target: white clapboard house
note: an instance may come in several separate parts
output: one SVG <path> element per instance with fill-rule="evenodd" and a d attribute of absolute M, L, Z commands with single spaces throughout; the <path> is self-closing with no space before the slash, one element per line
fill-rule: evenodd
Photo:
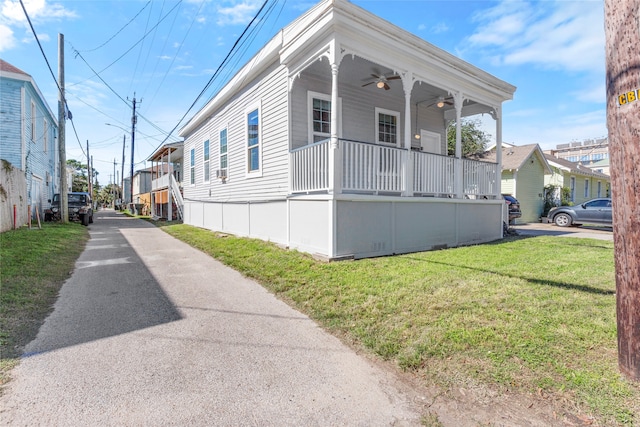
<path fill-rule="evenodd" d="M 446 156 L 446 125 L 461 118 L 485 113 L 494 118 L 497 146 L 501 146 L 501 103 L 511 99 L 516 88 L 345 0 L 323 0 L 279 32 L 179 131 L 184 141 L 183 178 L 184 222 L 198 227 L 267 240 L 329 259 L 370 257 L 481 243 L 501 238 L 503 201 L 500 192 L 500 156 L 495 164 L 461 158 L 460 128 L 457 135 L 457 156 Z"/>

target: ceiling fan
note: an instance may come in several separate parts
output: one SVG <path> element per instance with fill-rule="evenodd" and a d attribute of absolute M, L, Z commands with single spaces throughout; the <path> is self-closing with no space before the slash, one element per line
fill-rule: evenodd
<path fill-rule="evenodd" d="M 453 97 L 449 97 L 445 98 L 444 96 L 440 96 L 437 98 L 431 103 L 427 106 L 427 108 L 435 105 L 439 108 L 443 108 L 445 104 L 446 105 L 453 105 Z"/>
<path fill-rule="evenodd" d="M 396 80 L 401 78 L 401 76 L 394 74 L 387 74 L 389 75 L 372 73 L 371 75 L 372 79 L 368 82 L 361 86 L 364 87 L 375 83 L 377 88 L 389 90 L 390 88 L 388 81 L 392 80 Z"/>

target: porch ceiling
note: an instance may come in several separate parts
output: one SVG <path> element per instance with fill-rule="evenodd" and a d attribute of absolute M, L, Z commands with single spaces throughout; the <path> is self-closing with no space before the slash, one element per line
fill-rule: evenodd
<path fill-rule="evenodd" d="M 347 55 L 341 62 L 339 70 L 339 83 L 357 87 L 369 91 L 381 91 L 390 96 L 404 98 L 403 80 L 399 79 L 387 81 L 390 90 L 379 89 L 373 84 L 363 87 L 363 85 L 375 80 L 374 75 L 391 76 L 397 74 L 394 70 L 388 67 L 360 57 L 356 55 Z M 447 89 L 438 87 L 425 81 L 415 79 L 411 94 L 411 105 L 419 104 L 421 109 L 430 106 L 443 112 L 445 116 L 456 115 L 451 94 Z M 318 80 L 330 81 L 330 70 L 326 60 L 318 60 L 308 66 L 301 74 L 307 74 Z M 463 116 L 477 114 L 481 112 L 488 112 L 493 108 L 470 99 L 466 99 L 463 108 Z M 441 109 L 434 105 L 440 97 L 444 97 L 447 102 Z"/>

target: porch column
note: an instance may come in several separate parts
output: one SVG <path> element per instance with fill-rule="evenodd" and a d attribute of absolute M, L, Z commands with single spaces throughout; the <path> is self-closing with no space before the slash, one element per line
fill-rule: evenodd
<path fill-rule="evenodd" d="M 329 161 L 329 194 L 341 194 L 342 167 L 342 162 L 339 139 L 338 140 L 339 119 L 340 121 L 339 112 L 338 81 L 338 76 L 339 64 L 336 62 L 332 62 L 331 67 L 332 77 L 331 100 L 330 142 Z"/>
<path fill-rule="evenodd" d="M 456 156 L 455 165 L 456 197 L 459 198 L 463 198 L 463 181 L 464 177 L 463 170 L 462 154 L 461 131 L 461 114 L 463 101 L 462 94 L 459 92 L 453 95 L 456 114 L 456 149 L 455 158 Z"/>
<path fill-rule="evenodd" d="M 502 160 L 502 121 L 501 106 L 499 106 L 494 108 L 492 115 L 496 123 L 496 158 L 497 166 L 495 195 L 499 200 L 501 197 L 501 182 Z"/>
<path fill-rule="evenodd" d="M 328 187 L 328 193 L 333 196 L 341 193 L 342 175 L 342 158 L 339 137 L 340 122 L 339 109 L 338 75 L 341 58 L 339 42 L 335 39 L 330 42 L 330 49 L 328 53 L 332 76 L 331 85 L 331 106 L 330 129 L 330 141 L 328 165 L 329 180 Z M 328 253 L 329 257 L 334 257 L 337 252 L 337 242 L 338 238 L 337 233 L 338 224 L 337 213 L 337 201 L 334 197 L 330 197 L 328 204 L 328 213 L 329 217 L 328 226 Z"/>
<path fill-rule="evenodd" d="M 411 142 L 412 138 L 411 129 L 411 94 L 413 86 L 413 78 L 412 73 L 409 72 L 404 74 L 402 80 L 405 97 L 404 132 L 404 147 L 406 151 L 403 164 L 404 164 L 404 187 L 403 196 L 408 197 L 413 196 L 413 162 L 411 148 Z"/>

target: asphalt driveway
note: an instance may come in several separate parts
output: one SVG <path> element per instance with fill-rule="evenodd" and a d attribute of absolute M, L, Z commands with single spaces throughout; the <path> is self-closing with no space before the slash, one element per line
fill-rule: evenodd
<path fill-rule="evenodd" d="M 312 320 L 283 303 L 254 282 L 142 220 L 131 219 L 111 211 L 101 211 L 89 227 L 91 239 L 76 264 L 72 277 L 64 284 L 54 310 L 29 346 L 20 365 L 13 372 L 14 379 L 0 398 L 0 425 L 90 426 L 136 425 L 269 426 L 355 426 L 420 425 L 419 398 L 391 373 L 373 364 L 318 327 Z"/>
<path fill-rule="evenodd" d="M 537 236 L 544 235 L 581 238 L 589 238 L 613 241 L 613 227 L 584 225 L 577 227 L 560 227 L 550 223 L 526 223 L 511 226 L 519 235 L 530 236 Z"/>

